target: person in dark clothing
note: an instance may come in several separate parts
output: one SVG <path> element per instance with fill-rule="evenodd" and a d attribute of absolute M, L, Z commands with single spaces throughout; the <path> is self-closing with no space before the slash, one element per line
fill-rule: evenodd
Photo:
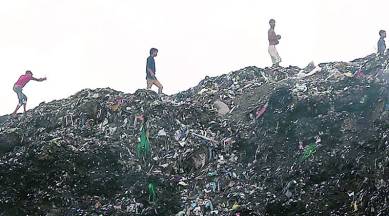
<path fill-rule="evenodd" d="M 154 57 L 155 58 L 156 57 L 158 53 L 158 49 L 154 48 L 151 48 L 150 51 L 150 55 L 147 59 L 146 68 L 146 75 L 147 85 L 147 89 L 152 89 L 150 88 L 154 85 L 158 87 L 158 93 L 161 94 L 163 89 L 163 87 L 161 83 L 158 80 L 155 75 L 156 70 Z"/>
<path fill-rule="evenodd" d="M 378 55 L 382 55 L 381 56 L 385 54 L 386 46 L 385 41 L 386 35 L 386 31 L 382 30 L 379 31 L 380 38 L 377 44 L 378 48 Z"/>

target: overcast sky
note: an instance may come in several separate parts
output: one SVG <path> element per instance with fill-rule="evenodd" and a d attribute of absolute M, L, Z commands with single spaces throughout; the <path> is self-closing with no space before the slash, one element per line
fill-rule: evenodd
<path fill-rule="evenodd" d="M 278 49 L 283 61 L 281 66 L 296 65 L 302 67 L 311 61 L 320 62 L 340 60 L 348 61 L 375 52 L 379 29 L 389 29 L 388 0 L 210 0 L 0 0 L 0 96 L 1 100 L 0 115 L 11 113 L 17 104 L 17 96 L 11 89 L 17 78 L 27 70 L 31 70 L 36 77 L 47 76 L 48 81 L 40 83 L 32 81 L 23 89 L 28 97 L 28 108 L 32 108 L 42 102 L 67 97 L 84 88 L 110 87 L 121 91 L 133 93 L 137 89 L 145 87 L 145 63 L 150 47 L 159 48 L 159 54 L 156 60 L 157 76 L 163 85 L 166 93 L 171 94 L 194 86 L 207 75 L 212 76 L 219 75 L 248 66 L 265 67 L 271 65 L 271 60 L 267 52 L 267 40 L 268 20 L 272 18 L 276 19 L 276 33 L 282 36 Z"/>

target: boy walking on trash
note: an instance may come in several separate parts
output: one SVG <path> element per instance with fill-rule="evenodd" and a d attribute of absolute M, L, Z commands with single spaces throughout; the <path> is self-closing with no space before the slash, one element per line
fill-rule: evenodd
<path fill-rule="evenodd" d="M 272 64 L 273 67 L 278 67 L 280 62 L 281 62 L 281 57 L 280 57 L 276 48 L 276 45 L 278 45 L 281 38 L 281 36 L 276 34 L 274 30 L 275 28 L 275 22 L 274 18 L 269 20 L 270 28 L 268 31 L 268 38 L 269 44 L 268 51 L 271 57 L 272 62 L 273 66 Z"/>
<path fill-rule="evenodd" d="M 385 40 L 386 36 L 386 31 L 384 30 L 380 30 L 379 33 L 380 38 L 377 44 L 378 50 L 378 52 L 377 52 L 379 56 L 383 56 L 385 54 L 386 48 Z"/>
<path fill-rule="evenodd" d="M 27 70 L 25 74 L 20 76 L 19 78 L 16 82 L 13 87 L 14 92 L 17 94 L 19 103 L 18 104 L 15 110 L 12 114 L 12 116 L 16 116 L 16 114 L 20 107 L 23 106 L 24 112 L 26 112 L 26 109 L 27 97 L 22 91 L 25 85 L 31 80 L 38 81 L 40 82 L 46 80 L 46 76 L 45 78 L 37 78 L 33 77 L 33 73 L 31 71 Z"/>
<path fill-rule="evenodd" d="M 385 55 L 386 55 L 386 45 L 385 41 L 386 35 L 386 31 L 384 30 L 380 30 L 379 33 L 380 38 L 377 43 L 377 53 L 378 59 L 381 65 L 380 66 L 378 69 L 376 74 L 375 77 L 380 79 L 383 78 L 384 72 L 387 66 Z"/>
<path fill-rule="evenodd" d="M 154 57 L 155 58 L 156 57 L 158 53 L 158 49 L 154 48 L 151 48 L 150 51 L 150 56 L 147 58 L 146 71 L 147 89 L 152 89 L 150 88 L 154 85 L 158 87 L 158 94 L 161 94 L 163 89 L 163 87 L 161 83 L 158 80 L 155 75 L 156 70 Z"/>

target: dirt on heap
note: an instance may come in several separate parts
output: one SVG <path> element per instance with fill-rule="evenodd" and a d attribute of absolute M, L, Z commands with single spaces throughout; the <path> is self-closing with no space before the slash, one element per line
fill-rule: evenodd
<path fill-rule="evenodd" d="M 389 72 L 385 67 L 389 59 L 372 55 L 350 62 L 333 62 L 303 69 L 296 67 L 265 68 L 249 67 L 216 77 L 207 77 L 196 86 L 175 95 L 161 97 L 152 91 L 138 90 L 132 95 L 110 89 L 85 89 L 66 99 L 44 103 L 22 115 L 12 118 L 8 116 L 0 116 L 0 215 L 242 215 L 388 215 L 389 179 L 389 110 L 389 92 L 386 78 Z"/>

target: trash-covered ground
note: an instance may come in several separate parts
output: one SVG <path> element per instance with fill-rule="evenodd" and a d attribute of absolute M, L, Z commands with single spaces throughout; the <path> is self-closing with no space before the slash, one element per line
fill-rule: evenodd
<path fill-rule="evenodd" d="M 110 89 L 85 89 L 66 99 L 44 103 L 36 108 L 14 118 L 7 116 L 0 117 L 0 215 L 237 215 L 389 215 L 389 93 L 387 79 L 389 72 L 384 66 L 388 60 L 371 55 L 351 62 L 336 62 L 320 64 L 316 68 L 312 63 L 303 69 L 297 67 L 279 68 L 265 68 L 249 67 L 217 77 L 207 77 L 193 88 L 175 95 L 161 97 L 152 91 L 139 90 L 132 94 L 126 94 Z"/>

